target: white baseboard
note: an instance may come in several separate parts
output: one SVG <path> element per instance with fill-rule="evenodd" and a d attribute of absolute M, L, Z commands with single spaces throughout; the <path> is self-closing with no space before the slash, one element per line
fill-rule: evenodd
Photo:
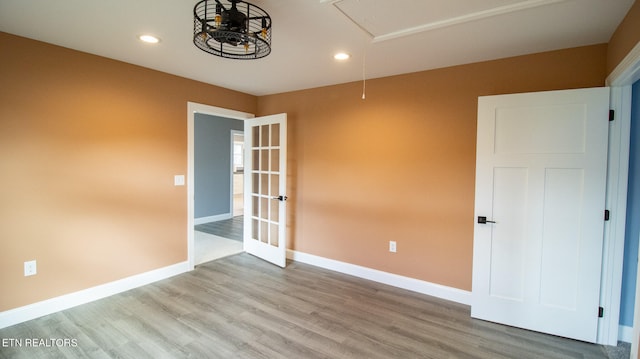
<path fill-rule="evenodd" d="M 233 217 L 231 213 L 227 213 L 223 214 L 217 215 L 212 216 L 195 218 L 194 221 L 194 225 L 204 224 L 206 223 L 224 220 L 229 219 Z"/>
<path fill-rule="evenodd" d="M 633 339 L 633 327 L 626 326 L 622 325 L 619 326 L 618 336 L 618 340 L 623 342 L 632 343 Z"/>
<path fill-rule="evenodd" d="M 17 308 L 2 312 L 0 312 L 0 329 L 57 312 L 123 292 L 132 289 L 167 278 L 189 271 L 188 261 L 172 265 L 136 275 L 94 287 Z"/>
<path fill-rule="evenodd" d="M 373 269 L 339 261 L 300 252 L 291 250 L 287 250 L 287 257 L 293 260 L 361 278 L 416 292 L 455 302 L 467 305 L 471 305 L 471 292 L 425 281 L 394 274 Z"/>

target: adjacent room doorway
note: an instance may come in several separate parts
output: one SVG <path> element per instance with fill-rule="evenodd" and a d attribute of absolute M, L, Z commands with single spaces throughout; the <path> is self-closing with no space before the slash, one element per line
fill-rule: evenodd
<path fill-rule="evenodd" d="M 208 115 L 213 117 L 215 122 L 215 117 L 226 119 L 244 120 L 255 117 L 253 114 L 247 113 L 211 106 L 189 102 L 188 104 L 187 123 L 187 140 L 188 144 L 187 149 L 188 164 L 187 173 L 187 207 L 188 211 L 187 224 L 188 260 L 190 268 L 193 269 L 198 262 L 211 260 L 212 257 L 203 259 L 196 250 L 196 235 L 200 237 L 204 234 L 195 230 L 195 226 L 201 222 L 210 222 L 210 220 L 233 219 L 234 209 L 234 198 L 233 194 L 234 180 L 234 134 L 228 129 L 223 136 L 228 144 L 225 148 L 228 155 L 226 162 L 227 166 L 214 169 L 223 173 L 227 180 L 227 190 L 222 201 L 226 203 L 227 209 L 221 217 L 206 218 L 202 221 L 195 222 L 197 217 L 202 218 L 203 214 L 199 213 L 196 217 L 195 197 L 196 197 L 195 175 L 196 171 L 195 149 L 196 139 L 195 127 L 196 117 L 200 115 Z M 243 250 L 243 246 L 242 239 L 236 241 L 228 240 L 223 242 L 227 244 L 235 244 L 230 253 L 237 253 Z M 236 131 L 243 132 L 243 125 Z M 238 167 L 238 170 L 242 171 L 242 169 Z M 209 217 L 205 213 L 204 217 Z"/>
<path fill-rule="evenodd" d="M 257 118 L 252 114 L 206 105 L 188 102 L 187 127 L 187 241 L 189 267 L 192 271 L 195 267 L 195 234 L 194 227 L 195 217 L 194 194 L 195 184 L 195 114 L 204 114 L 234 119 L 243 120 L 245 141 L 243 171 L 243 208 L 244 216 L 243 239 L 243 249 L 253 255 L 283 267 L 286 263 L 286 241 L 287 237 L 286 212 L 286 149 L 287 139 L 286 114 L 282 114 Z M 248 130 L 254 136 L 248 135 Z"/>
<path fill-rule="evenodd" d="M 196 265 L 238 253 L 242 251 L 243 231 L 242 201 L 243 151 L 243 134 L 244 124 L 243 120 L 198 113 L 195 116 L 194 131 L 194 198 L 195 261 Z"/>

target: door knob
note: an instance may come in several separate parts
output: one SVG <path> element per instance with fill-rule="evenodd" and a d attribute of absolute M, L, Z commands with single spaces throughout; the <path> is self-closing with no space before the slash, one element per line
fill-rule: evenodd
<path fill-rule="evenodd" d="M 289 198 L 287 196 L 283 196 L 281 195 L 277 197 L 272 197 L 272 199 L 281 201 L 285 201 Z"/>
<path fill-rule="evenodd" d="M 478 216 L 478 223 L 480 224 L 495 223 L 497 222 L 493 221 L 487 220 L 487 217 L 483 216 Z"/>

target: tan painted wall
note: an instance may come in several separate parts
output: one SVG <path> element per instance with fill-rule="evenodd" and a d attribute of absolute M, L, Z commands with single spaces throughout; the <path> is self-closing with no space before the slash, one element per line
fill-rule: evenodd
<path fill-rule="evenodd" d="M 1 311 L 66 294 L 186 260 L 186 187 L 173 187 L 173 175 L 186 173 L 186 101 L 193 101 L 257 114 L 289 113 L 290 248 L 466 290 L 471 289 L 471 274 L 476 104 L 478 95 L 584 87 L 604 85 L 606 44 L 462 66 L 367 81 L 367 100 L 361 101 L 360 82 L 263 97 L 255 97 L 104 58 L 0 33 L 0 204 L 0 259 Z M 38 259 L 38 276 L 24 278 L 21 272 L 24 260 Z M 387 250 L 389 239 L 398 241 L 398 253 L 391 255 Z"/>
<path fill-rule="evenodd" d="M 361 100 L 361 82 L 261 97 L 258 101 L 258 113 L 264 115 L 287 111 L 289 122 L 289 184 L 291 232 L 290 248 L 307 253 L 466 290 L 471 290 L 477 97 L 485 95 L 602 86 L 605 79 L 606 45 L 596 45 L 372 80 L 367 81 L 366 101 Z M 397 254 L 388 252 L 388 240 L 397 240 Z"/>
<path fill-rule="evenodd" d="M 0 228 L 0 311 L 14 308 L 184 261 L 187 257 L 187 224 L 186 187 L 173 187 L 173 175 L 187 173 L 187 100 L 249 112 L 256 112 L 258 98 L 155 71 L 6 34 L 0 33 Z M 37 259 L 38 275 L 31 277 L 23 277 L 23 261 Z"/>
<path fill-rule="evenodd" d="M 607 74 L 611 73 L 640 40 L 640 2 L 636 1 L 614 33 L 609 43 L 607 57 Z"/>

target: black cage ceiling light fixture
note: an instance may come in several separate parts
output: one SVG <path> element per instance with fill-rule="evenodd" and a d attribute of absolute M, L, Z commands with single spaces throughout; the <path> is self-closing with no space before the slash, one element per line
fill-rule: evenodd
<path fill-rule="evenodd" d="M 201 0 L 194 6 L 194 28 L 193 43 L 200 49 L 208 53 L 226 58 L 239 59 L 257 59 L 267 56 L 271 51 L 271 36 L 272 26 L 271 17 L 261 8 L 247 2 L 238 0 Z"/>

